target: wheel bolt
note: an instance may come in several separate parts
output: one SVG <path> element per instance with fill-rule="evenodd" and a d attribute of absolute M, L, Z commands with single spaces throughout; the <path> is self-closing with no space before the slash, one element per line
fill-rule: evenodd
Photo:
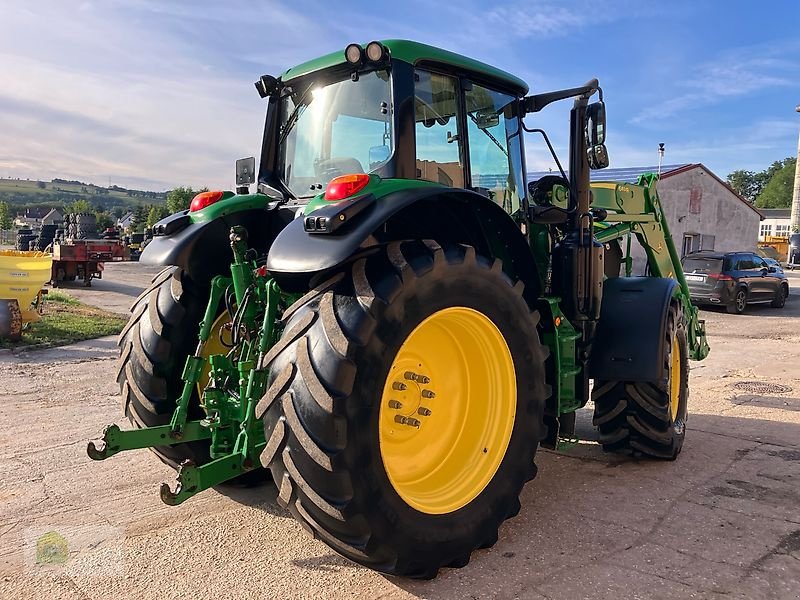
<path fill-rule="evenodd" d="M 436 397 L 436 395 L 433 391 L 425 389 L 421 390 L 421 395 L 423 398 L 427 398 L 432 399 Z"/>
<path fill-rule="evenodd" d="M 407 389 L 407 385 L 401 382 L 393 382 L 392 387 L 394 390 L 399 391 L 404 391 Z"/>
<path fill-rule="evenodd" d="M 390 400 L 388 404 L 390 408 L 395 409 L 401 409 L 403 404 L 396 400 L 392 399 L 393 400 Z"/>
<path fill-rule="evenodd" d="M 430 382 L 430 378 L 426 376 L 417 374 L 407 370 L 404 374 L 405 379 L 417 382 L 417 383 L 426 384 Z"/>
<path fill-rule="evenodd" d="M 431 414 L 431 410 L 425 407 L 419 407 L 417 411 L 419 415 L 426 416 L 430 416 Z"/>
<path fill-rule="evenodd" d="M 412 418 L 407 417 L 400 415 L 396 415 L 394 418 L 395 422 L 400 423 L 398 424 L 406 425 L 414 427 L 419 428 L 420 424 L 419 420 Z"/>

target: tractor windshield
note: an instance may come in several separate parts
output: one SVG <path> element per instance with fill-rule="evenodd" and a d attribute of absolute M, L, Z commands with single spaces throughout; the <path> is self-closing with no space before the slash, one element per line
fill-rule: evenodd
<path fill-rule="evenodd" d="M 299 85 L 281 99 L 281 123 L 279 143 L 281 155 L 283 181 L 295 197 L 307 197 L 319 194 L 331 179 L 346 174 L 375 172 L 389 160 L 393 151 L 390 78 L 387 70 L 362 73 L 355 81 L 350 77 L 324 86 L 314 82 Z"/>

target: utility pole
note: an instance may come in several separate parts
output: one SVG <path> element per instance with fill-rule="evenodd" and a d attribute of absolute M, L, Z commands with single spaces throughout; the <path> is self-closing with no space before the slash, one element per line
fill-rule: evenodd
<path fill-rule="evenodd" d="M 659 178 L 660 178 L 662 166 L 662 161 L 664 156 L 665 150 L 665 144 L 663 143 L 659 143 L 658 153 L 659 155 L 658 170 L 658 174 Z"/>
<path fill-rule="evenodd" d="M 791 210 L 790 231 L 795 233 L 800 232 L 800 133 L 798 136 L 798 142 L 797 161 L 795 171 L 793 194 Z M 795 109 L 800 114 L 800 105 L 797 105 Z"/>

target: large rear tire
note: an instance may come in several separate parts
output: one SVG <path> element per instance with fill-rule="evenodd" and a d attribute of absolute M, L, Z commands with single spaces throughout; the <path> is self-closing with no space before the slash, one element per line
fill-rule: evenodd
<path fill-rule="evenodd" d="M 120 350 L 117 378 L 121 390 L 125 414 L 136 427 L 168 425 L 175 408 L 175 400 L 180 396 L 183 385 L 181 374 L 187 355 L 194 353 L 197 344 L 199 328 L 208 299 L 209 289 L 192 281 L 184 271 L 177 267 L 168 267 L 153 278 L 151 284 L 133 303 L 129 320 L 118 339 Z M 170 446 L 159 447 L 152 450 L 162 461 L 176 469 L 187 458 L 199 465 L 209 460 L 208 442 L 191 442 Z M 196 393 L 189 404 L 189 419 L 204 417 Z"/>
<path fill-rule="evenodd" d="M 592 395 L 595 406 L 594 425 L 599 428 L 600 442 L 606 451 L 631 451 L 650 457 L 674 460 L 680 452 L 683 444 L 688 413 L 688 345 L 686 333 L 686 323 L 678 304 L 673 302 L 669 309 L 664 344 L 664 361 L 661 379 L 643 382 L 595 380 Z"/>
<path fill-rule="evenodd" d="M 546 350 L 537 334 L 538 313 L 531 311 L 522 297 L 522 284 L 510 281 L 499 263 L 476 255 L 473 247 L 441 247 L 433 241 L 394 243 L 358 261 L 287 310 L 283 337 L 266 359 L 271 362 L 270 385 L 255 414 L 263 417 L 267 443 L 261 462 L 269 466 L 279 490 L 279 500 L 310 532 L 353 561 L 388 574 L 422 578 L 434 577 L 441 566 L 466 566 L 473 550 L 495 544 L 501 522 L 519 512 L 519 494 L 524 483 L 535 476 L 534 455 L 544 433 L 543 412 L 549 388 L 545 383 Z"/>

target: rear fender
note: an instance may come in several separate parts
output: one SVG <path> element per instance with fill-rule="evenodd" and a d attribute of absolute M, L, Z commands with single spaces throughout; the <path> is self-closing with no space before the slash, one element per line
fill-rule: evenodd
<path fill-rule="evenodd" d="M 239 225 L 247 228 L 250 246 L 256 249 L 260 255 L 266 255 L 278 233 L 295 217 L 295 210 L 273 203 L 261 208 L 252 208 L 224 215 L 215 219 L 192 223 L 185 214 L 179 213 L 166 218 L 153 227 L 156 234 L 159 230 L 168 232 L 154 237 L 141 253 L 140 263 L 154 265 L 175 265 L 185 270 L 194 281 L 205 284 L 216 275 L 227 272 L 233 259 L 229 238 L 231 227 Z"/>
<path fill-rule="evenodd" d="M 307 288 L 312 277 L 340 266 L 361 250 L 394 240 L 413 239 L 432 239 L 444 244 L 467 244 L 475 247 L 477 252 L 485 256 L 501 259 L 504 271 L 510 276 L 525 282 L 525 296 L 532 306 L 539 294 L 541 286 L 531 250 L 519 227 L 504 210 L 484 196 L 467 190 L 426 187 L 402 190 L 380 197 L 358 213 L 349 225 L 329 234 L 310 233 L 305 230 L 303 219 L 298 219 L 288 225 L 276 238 L 268 257 L 267 268 L 284 289 L 298 291 Z"/>

